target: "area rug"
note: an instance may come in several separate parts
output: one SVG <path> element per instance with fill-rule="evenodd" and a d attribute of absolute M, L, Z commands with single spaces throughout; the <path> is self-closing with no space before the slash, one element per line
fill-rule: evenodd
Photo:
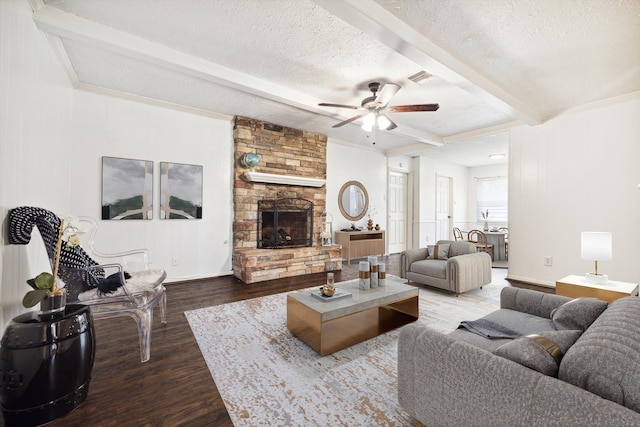
<path fill-rule="evenodd" d="M 269 296 L 185 312 L 187 318 L 213 378 L 235 426 L 382 426 L 406 426 L 419 425 L 397 403 L 397 349 L 398 329 L 327 356 L 321 356 L 289 332 L 286 326 L 286 292 Z M 494 282 L 480 289 L 465 293 L 457 298 L 452 294 L 420 287 L 420 323 L 444 333 L 454 330 L 462 320 L 474 320 L 499 308 L 499 292 L 508 282 L 494 278 Z"/>

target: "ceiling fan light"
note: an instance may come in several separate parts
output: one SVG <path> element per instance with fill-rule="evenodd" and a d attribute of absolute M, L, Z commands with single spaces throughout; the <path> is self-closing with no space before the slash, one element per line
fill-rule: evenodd
<path fill-rule="evenodd" d="M 368 132 L 371 132 L 375 123 L 376 119 L 375 114 L 373 113 L 368 113 L 363 119 L 362 129 Z"/>
<path fill-rule="evenodd" d="M 383 130 L 384 130 L 388 129 L 391 124 L 391 122 L 387 117 L 383 115 L 379 115 L 377 118 L 377 123 L 378 129 Z"/>

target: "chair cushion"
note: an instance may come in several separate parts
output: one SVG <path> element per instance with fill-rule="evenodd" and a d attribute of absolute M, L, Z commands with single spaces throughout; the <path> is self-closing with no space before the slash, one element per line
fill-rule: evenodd
<path fill-rule="evenodd" d="M 450 244 L 436 244 L 428 247 L 429 254 L 427 259 L 434 259 L 445 260 L 449 258 L 449 254 Z"/>
<path fill-rule="evenodd" d="M 163 282 L 166 277 L 166 272 L 163 270 L 147 270 L 143 271 L 128 273 L 132 276 L 126 281 L 125 287 L 128 294 L 133 295 L 154 290 L 157 287 Z M 77 299 L 82 302 L 101 299 L 116 297 L 125 295 L 125 290 L 121 287 L 114 292 L 104 295 L 100 295 L 97 289 L 93 289 L 80 293 Z"/>
<path fill-rule="evenodd" d="M 411 264 L 410 269 L 411 272 L 435 278 L 446 279 L 447 260 L 428 259 L 426 260 L 416 261 Z"/>

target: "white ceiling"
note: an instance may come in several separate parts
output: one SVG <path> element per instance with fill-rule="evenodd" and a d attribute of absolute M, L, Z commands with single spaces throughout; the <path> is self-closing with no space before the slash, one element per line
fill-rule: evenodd
<path fill-rule="evenodd" d="M 490 164 L 489 153 L 507 153 L 507 131 L 514 124 L 538 124 L 583 105 L 640 91 L 640 0 L 174 0 L 30 0 L 37 26 L 50 35 L 51 44 L 64 62 L 70 77 L 79 88 L 130 97 L 206 114 L 242 115 L 290 127 L 326 134 L 337 141 L 383 151 L 388 155 L 421 155 L 471 166 Z M 336 129 L 331 126 L 358 113 L 350 109 L 318 107 L 319 102 L 356 105 L 371 94 L 366 86 L 372 81 L 396 83 L 402 87 L 388 105 L 440 103 L 437 112 L 389 113 L 399 128 L 368 134 L 360 128 L 360 120 Z M 434 75 L 418 84 L 407 78 L 422 70 Z"/>

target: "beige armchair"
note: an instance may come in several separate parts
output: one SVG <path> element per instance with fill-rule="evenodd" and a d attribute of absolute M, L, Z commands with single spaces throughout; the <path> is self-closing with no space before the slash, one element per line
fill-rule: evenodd
<path fill-rule="evenodd" d="M 455 241 L 443 240 L 438 242 L 433 246 L 403 251 L 401 255 L 401 277 L 417 283 L 448 290 L 458 295 L 469 290 L 479 288 L 491 282 L 491 256 L 483 252 L 478 252 L 475 244 L 465 241 Z"/>

